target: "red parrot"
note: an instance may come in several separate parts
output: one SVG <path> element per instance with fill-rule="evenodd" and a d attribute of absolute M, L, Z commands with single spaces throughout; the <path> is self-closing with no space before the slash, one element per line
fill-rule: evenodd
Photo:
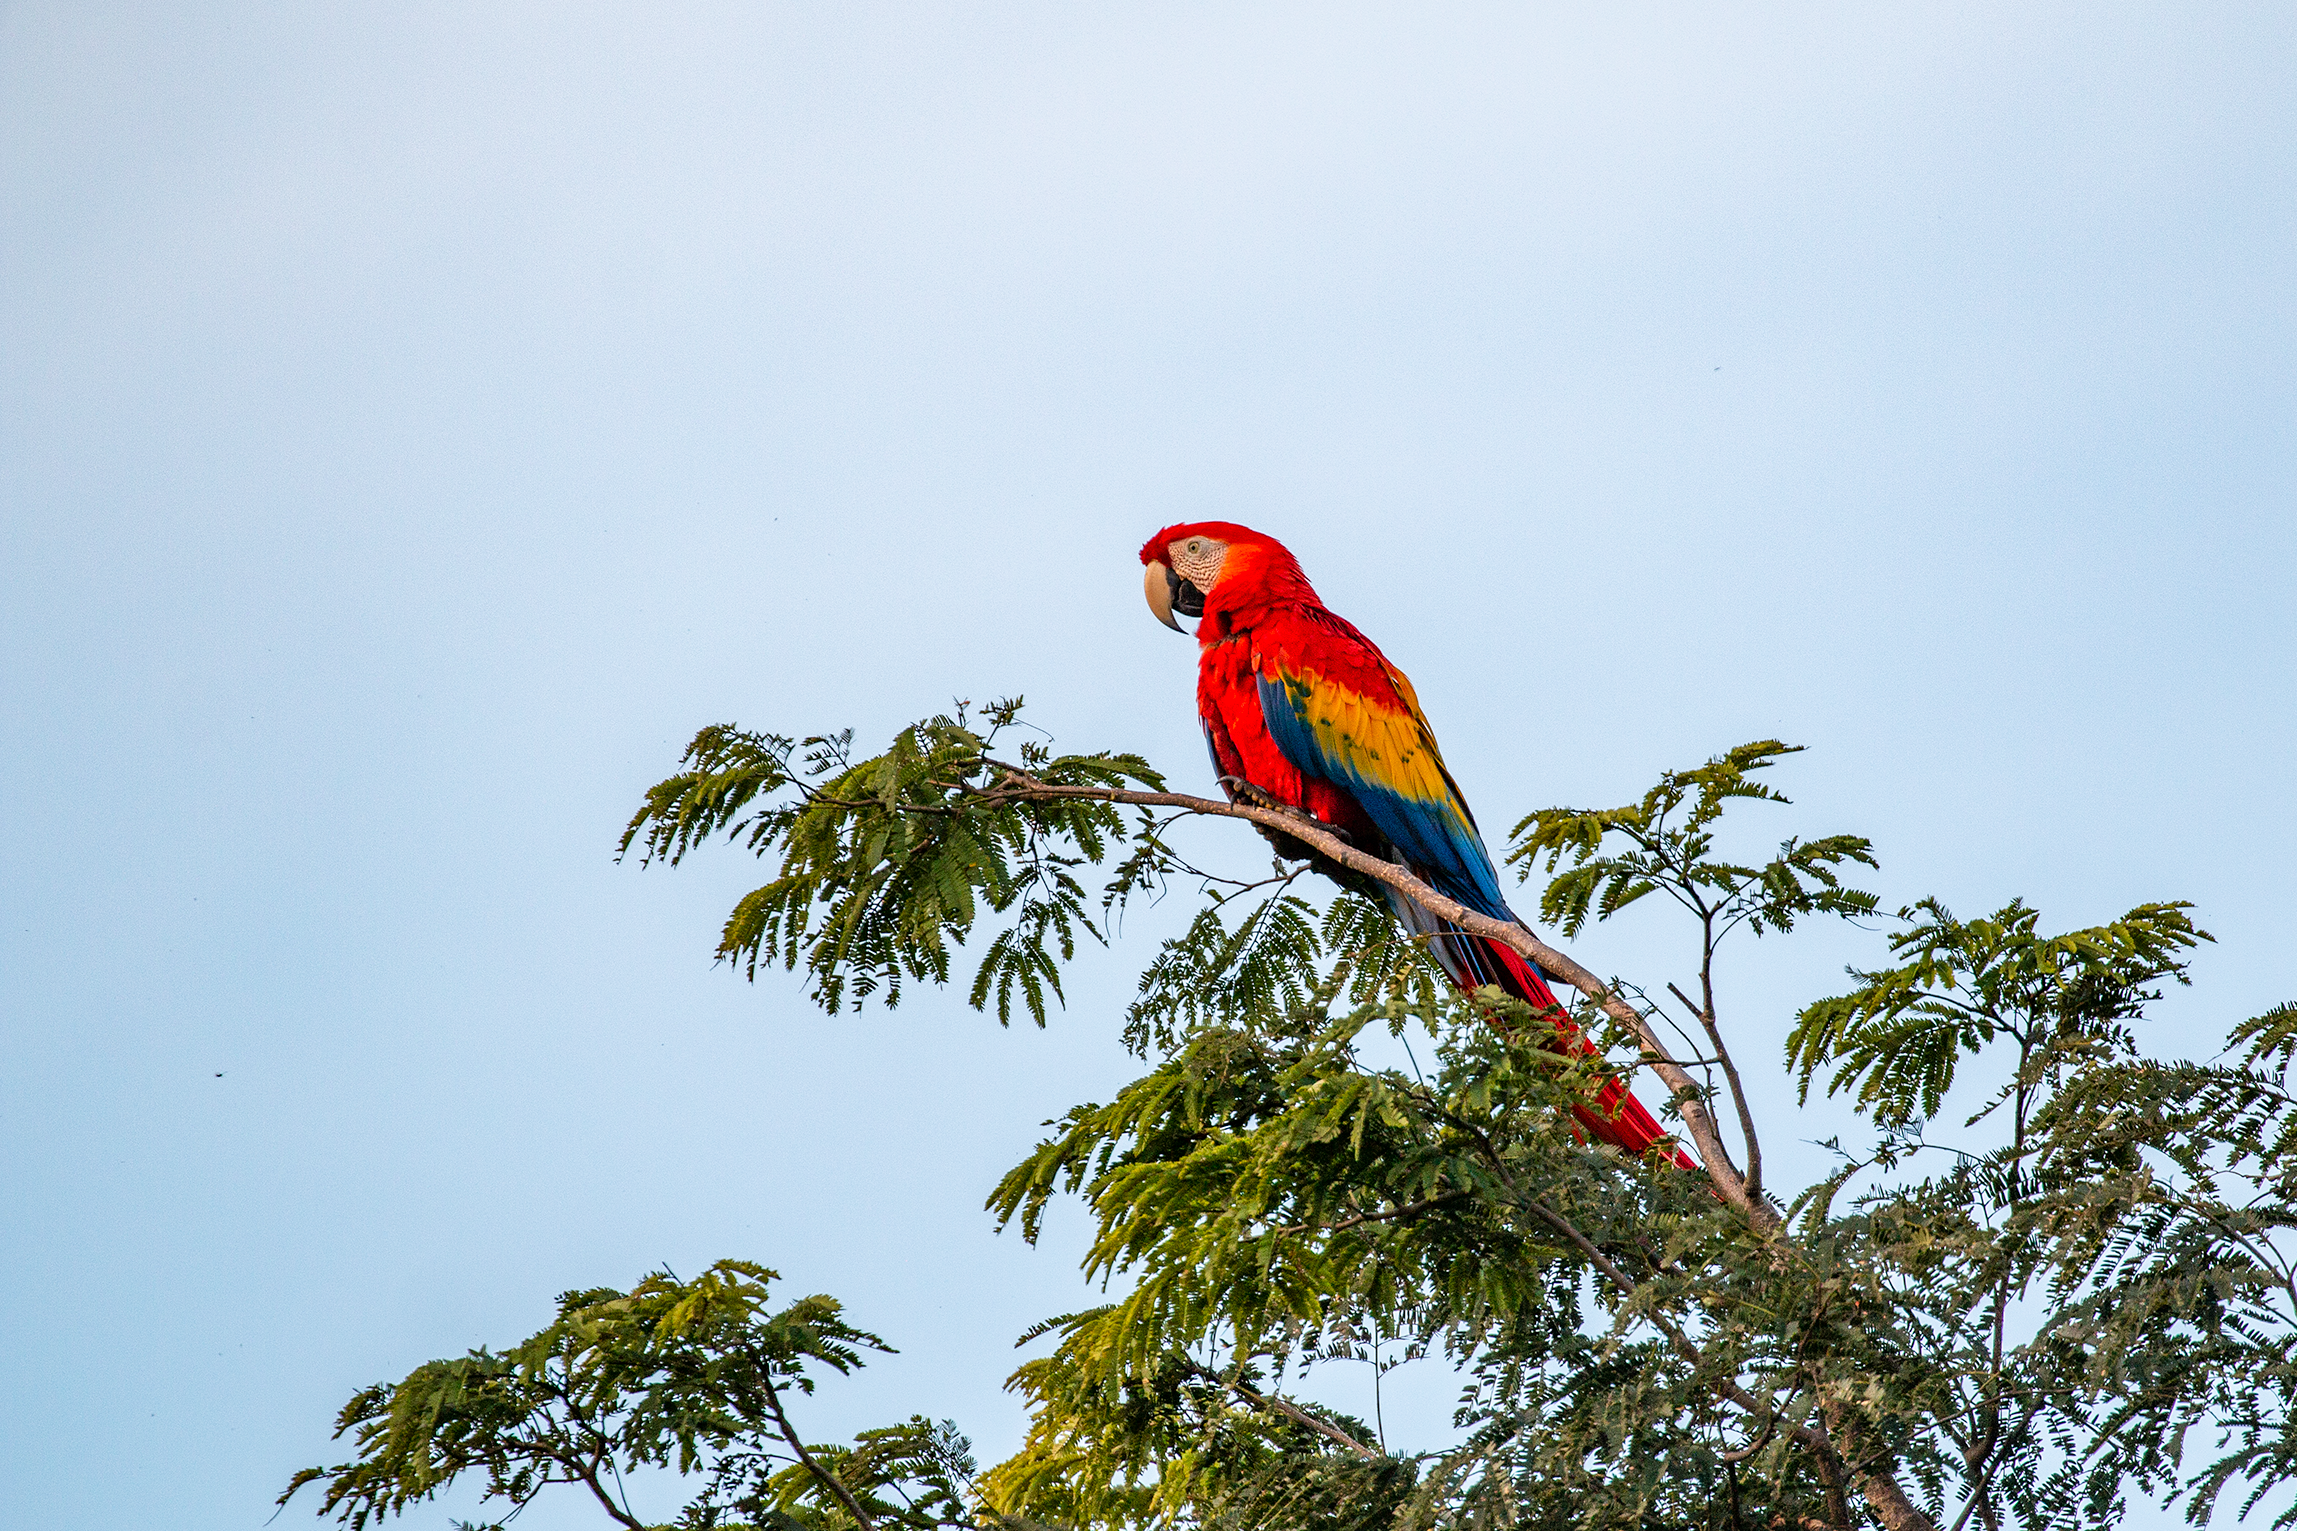
<path fill-rule="evenodd" d="M 1445 766 L 1409 681 L 1357 628 L 1324 607 L 1291 552 L 1271 537 L 1230 522 L 1176 524 L 1155 534 L 1141 549 L 1148 603 L 1161 622 L 1183 632 L 1173 613 L 1200 618 L 1198 709 L 1219 780 L 1232 801 L 1251 789 L 1328 825 L 1356 847 L 1399 863 L 1439 891 L 1487 917 L 1520 924 L 1500 892 L 1496 869 L 1462 794 Z M 1427 937 L 1440 964 L 1462 991 L 1490 984 L 1536 1006 L 1557 1006 L 1542 973 L 1510 947 L 1465 933 L 1381 884 L 1390 908 L 1408 929 Z M 1596 1105 L 1577 1110 L 1586 1129 L 1630 1154 L 1640 1154 L 1670 1138 L 1648 1110 L 1616 1080 L 1606 1083 Z M 1557 1047 L 1583 1053 L 1595 1050 L 1556 1007 Z M 1287 847 L 1297 859 L 1307 850 L 1294 840 Z"/>

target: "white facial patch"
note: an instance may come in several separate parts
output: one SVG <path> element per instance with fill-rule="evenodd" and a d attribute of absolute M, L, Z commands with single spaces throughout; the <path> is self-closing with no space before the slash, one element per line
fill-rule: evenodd
<path fill-rule="evenodd" d="M 1210 593 L 1219 576 L 1229 547 L 1226 543 L 1206 537 L 1194 537 L 1173 542 L 1167 548 L 1173 570 L 1203 593 Z"/>

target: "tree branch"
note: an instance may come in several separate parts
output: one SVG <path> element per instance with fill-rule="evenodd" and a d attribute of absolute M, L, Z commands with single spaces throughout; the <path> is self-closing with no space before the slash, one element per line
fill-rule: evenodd
<path fill-rule="evenodd" d="M 1836 1446 L 1835 1436 L 1852 1437 L 1855 1428 L 1844 1411 L 1837 1408 L 1826 1411 L 1827 1430 L 1807 1424 L 1791 1429 L 1789 1438 L 1813 1452 L 1828 1487 L 1830 1510 L 1840 1508 L 1838 1523 L 1847 1527 L 1847 1508 L 1841 1506 L 1841 1487 L 1845 1477 L 1856 1481 L 1862 1494 L 1889 1531 L 1935 1531 L 1932 1521 L 1912 1502 L 1887 1466 L 1873 1471 L 1853 1466 Z M 1606 1256 L 1569 1218 L 1518 1188 L 1488 1136 L 1470 1124 L 1463 1124 L 1480 1142 L 1502 1184 L 1516 1200 L 1571 1241 L 1625 1295 L 1634 1293 L 1639 1283 Z M 1716 1393 L 1748 1414 L 1767 1431 L 1776 1417 L 1776 1408 L 1747 1391 L 1735 1378 L 1724 1374 L 1711 1380 Z M 1645 1314 L 1696 1372 L 1707 1365 L 1697 1345 L 1661 1312 L 1648 1309 Z"/>
<path fill-rule="evenodd" d="M 1667 987 L 1700 1021 L 1716 1051 L 1716 1061 L 1722 1067 L 1735 1104 L 1748 1154 L 1746 1180 L 1749 1196 L 1760 1201 L 1762 1172 L 1760 1147 L 1748 1099 L 1736 1067 L 1722 1039 L 1713 1004 L 1711 977 L 1703 965 L 1702 983 L 1707 995 L 1706 1006 L 1695 1005 L 1671 980 Z"/>
<path fill-rule="evenodd" d="M 1003 775 L 989 788 L 963 788 L 969 795 L 985 802 L 1087 800 L 1135 806 L 1176 808 L 1202 816 L 1236 818 L 1282 832 L 1340 864 L 1392 888 L 1460 930 L 1508 946 L 1540 968 L 1562 979 L 1639 1039 L 1646 1062 L 1670 1090 L 1709 1178 L 1723 1198 L 1767 1234 L 1780 1228 L 1780 1217 L 1767 1203 L 1749 1194 L 1747 1182 L 1732 1160 L 1696 1082 L 1666 1050 L 1647 1018 L 1578 963 L 1544 942 L 1520 924 L 1494 920 L 1446 896 L 1401 866 L 1355 847 L 1319 821 L 1291 812 L 1179 794 L 1112 788 L 1055 786 L 1001 762 L 988 762 Z"/>
<path fill-rule="evenodd" d="M 1862 1432 L 1848 1409 L 1840 1405 L 1829 1405 L 1825 1411 L 1831 1436 L 1839 1445 L 1839 1458 L 1863 1497 L 1887 1531 L 1935 1531 L 1934 1522 L 1911 1500 L 1888 1467 L 1864 1460 Z"/>
<path fill-rule="evenodd" d="M 1384 1454 L 1366 1446 L 1336 1427 L 1309 1414 L 1276 1394 L 1264 1394 L 1192 1361 L 1183 1363 L 1189 1373 L 1228 1389 L 1255 1406 L 1273 1411 L 1319 1434 L 1368 1461 L 1381 1461 Z"/>
<path fill-rule="evenodd" d="M 815 1479 L 824 1485 L 852 1516 L 863 1531 L 872 1531 L 873 1523 L 855 1497 L 837 1476 L 819 1463 L 805 1447 L 785 1411 L 767 1368 L 761 1367 L 759 1373 L 769 1406 L 785 1439 L 798 1459 Z"/>
<path fill-rule="evenodd" d="M 1472 1193 L 1462 1189 L 1445 1192 L 1423 1200 L 1402 1205 L 1385 1211 L 1357 1214 L 1329 1224 L 1305 1223 L 1274 1228 L 1269 1232 L 1280 1235 L 1312 1231 L 1335 1232 L 1363 1224 L 1400 1218 L 1431 1208 L 1467 1199 Z"/>
<path fill-rule="evenodd" d="M 586 1466 L 562 1457 L 561 1461 L 566 1463 L 579 1481 L 589 1488 L 593 1495 L 612 1518 L 630 1531 L 645 1531 L 644 1523 L 635 1518 L 624 1508 L 618 1506 L 614 1498 L 605 1491 L 598 1477 L 598 1468 L 601 1464 L 601 1458 L 594 1458 Z"/>

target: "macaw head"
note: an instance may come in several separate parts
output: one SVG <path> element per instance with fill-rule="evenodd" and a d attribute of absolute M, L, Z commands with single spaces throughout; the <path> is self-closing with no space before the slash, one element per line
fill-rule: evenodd
<path fill-rule="evenodd" d="M 1210 611 L 1217 617 L 1240 610 L 1258 597 L 1264 600 L 1281 594 L 1314 599 L 1293 555 L 1276 539 L 1235 523 L 1209 521 L 1171 525 L 1152 536 L 1140 551 L 1145 573 L 1144 592 L 1152 613 L 1168 627 L 1185 632 L 1175 616 L 1202 618 Z"/>

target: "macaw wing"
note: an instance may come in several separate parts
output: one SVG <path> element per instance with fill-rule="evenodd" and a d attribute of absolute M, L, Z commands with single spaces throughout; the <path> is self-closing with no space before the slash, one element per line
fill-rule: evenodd
<path fill-rule="evenodd" d="M 1276 747 L 1305 775 L 1323 780 L 1349 793 L 1403 859 L 1444 892 L 1491 918 L 1514 919 L 1500 891 L 1496 871 L 1465 801 L 1448 772 L 1405 678 L 1382 660 L 1378 671 L 1388 686 L 1352 684 L 1305 662 L 1287 662 L 1257 677 L 1263 717 Z"/>

